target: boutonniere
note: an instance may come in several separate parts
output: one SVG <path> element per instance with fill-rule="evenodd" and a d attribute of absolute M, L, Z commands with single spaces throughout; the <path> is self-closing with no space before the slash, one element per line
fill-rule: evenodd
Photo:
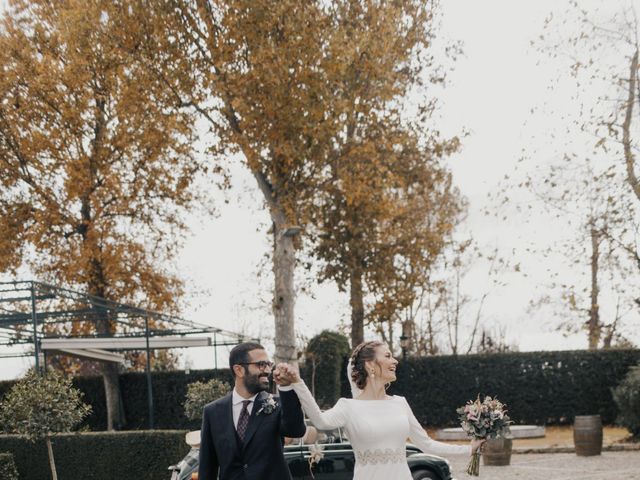
<path fill-rule="evenodd" d="M 264 399 L 260 408 L 257 412 L 256 415 L 263 413 L 267 415 L 271 414 L 278 406 L 278 404 L 272 394 L 268 394 L 268 396 Z"/>

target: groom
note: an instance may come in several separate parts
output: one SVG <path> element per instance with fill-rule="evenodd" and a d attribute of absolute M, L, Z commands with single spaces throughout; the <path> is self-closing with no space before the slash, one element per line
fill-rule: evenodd
<path fill-rule="evenodd" d="M 283 455 L 283 436 L 301 438 L 305 433 L 305 422 L 300 403 L 295 392 L 286 389 L 287 382 L 280 379 L 278 372 L 274 371 L 274 378 L 279 385 L 285 387 L 278 397 L 268 394 L 269 380 L 273 365 L 263 347 L 256 343 L 242 343 L 231 349 L 229 361 L 234 378 L 234 389 L 231 393 L 205 406 L 201 431 L 201 441 L 199 463 L 199 480 L 229 480 L 233 479 L 256 480 L 283 480 L 292 479 Z"/>

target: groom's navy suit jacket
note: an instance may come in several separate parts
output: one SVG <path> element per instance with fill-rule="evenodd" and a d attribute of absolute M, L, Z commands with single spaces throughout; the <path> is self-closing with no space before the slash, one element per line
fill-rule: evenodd
<path fill-rule="evenodd" d="M 298 438 L 304 436 L 306 430 L 303 413 L 297 395 L 292 391 L 281 391 L 279 397 L 273 396 L 278 406 L 270 413 L 262 412 L 258 414 L 268 396 L 265 392 L 259 393 L 255 400 L 243 442 L 239 439 L 233 422 L 231 393 L 205 406 L 201 431 L 201 439 L 199 463 L 199 480 L 284 480 L 291 479 L 289 470 L 283 456 L 283 436 Z"/>

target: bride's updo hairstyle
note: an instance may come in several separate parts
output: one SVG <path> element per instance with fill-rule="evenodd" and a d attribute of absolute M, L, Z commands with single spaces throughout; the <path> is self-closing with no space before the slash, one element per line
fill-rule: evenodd
<path fill-rule="evenodd" d="M 351 376 L 352 380 L 360 390 L 364 390 L 366 384 L 366 380 L 369 375 L 366 368 L 366 362 L 375 360 L 376 356 L 376 348 L 385 344 L 380 341 L 368 341 L 360 344 L 354 349 L 351 358 L 351 363 L 352 367 Z"/>

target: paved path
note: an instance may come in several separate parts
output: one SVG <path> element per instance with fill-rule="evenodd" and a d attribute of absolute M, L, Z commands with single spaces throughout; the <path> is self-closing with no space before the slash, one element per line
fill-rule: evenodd
<path fill-rule="evenodd" d="M 511 456 L 511 466 L 495 467 L 488 467 L 481 464 L 479 480 L 612 480 L 640 480 L 640 451 L 628 451 L 626 452 L 603 452 L 601 456 L 582 457 L 572 454 L 557 453 L 551 454 L 517 454 Z M 474 478 L 466 475 L 466 467 L 469 460 L 456 456 L 452 456 L 448 458 L 451 463 L 454 477 L 459 480 L 470 480 Z"/>

